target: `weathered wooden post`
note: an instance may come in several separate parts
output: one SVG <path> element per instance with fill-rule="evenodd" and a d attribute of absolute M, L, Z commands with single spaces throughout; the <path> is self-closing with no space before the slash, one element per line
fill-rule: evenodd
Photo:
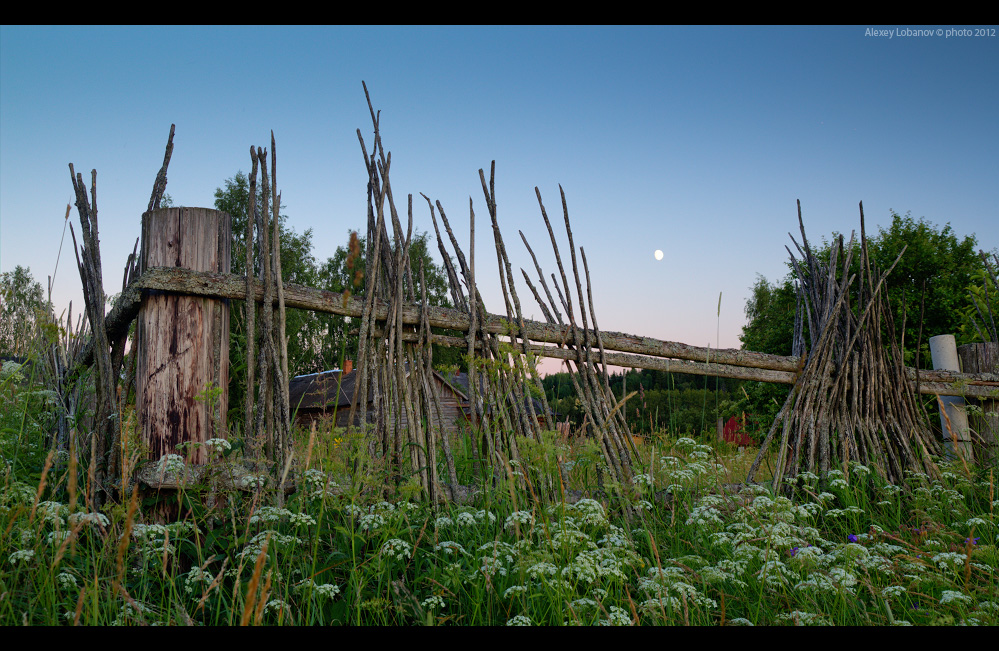
<path fill-rule="evenodd" d="M 211 438 L 226 438 L 226 419 L 229 371 L 229 301 L 146 290 L 143 294 L 137 325 L 138 358 L 137 369 L 137 407 L 143 443 L 149 446 L 151 460 L 170 453 L 175 453 L 177 444 L 191 442 L 204 442 Z M 140 271 L 161 266 L 225 273 L 230 272 L 231 219 L 229 214 L 211 209 L 182 207 L 153 210 L 143 214 Z M 206 462 L 206 451 L 200 447 L 189 456 L 193 465 Z M 207 389 L 221 389 L 220 395 L 209 396 Z"/>
<path fill-rule="evenodd" d="M 949 455 L 953 455 L 955 443 L 960 446 L 959 452 L 965 460 L 972 460 L 972 453 L 968 428 L 968 419 L 965 407 L 965 398 L 958 396 L 939 396 L 941 426 L 945 443 L 945 450 Z M 960 372 L 960 365 L 954 336 L 948 334 L 931 337 L 929 342 L 934 370 L 947 370 Z"/>
<path fill-rule="evenodd" d="M 980 413 L 969 414 L 970 427 L 981 437 L 983 444 L 983 458 L 979 460 L 984 466 L 996 462 L 999 451 L 996 447 L 999 442 L 999 398 L 980 398 L 972 402 L 981 409 Z M 964 344 L 957 349 L 964 373 L 999 373 L 999 343 L 995 342 Z"/>

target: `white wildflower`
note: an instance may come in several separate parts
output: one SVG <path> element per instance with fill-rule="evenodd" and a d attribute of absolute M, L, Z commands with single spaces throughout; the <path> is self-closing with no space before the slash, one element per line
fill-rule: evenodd
<path fill-rule="evenodd" d="M 421 606 L 426 609 L 441 609 L 445 608 L 445 603 L 442 597 L 437 595 L 434 595 L 429 597 L 421 602 Z"/>
<path fill-rule="evenodd" d="M 644 474 L 639 474 L 634 476 L 632 480 L 633 485 L 643 488 L 650 488 L 653 486 L 654 482 L 651 474 L 646 473 Z"/>
<path fill-rule="evenodd" d="M 517 524 L 528 525 L 533 523 L 534 519 L 532 512 L 528 511 L 516 511 L 509 516 L 505 521 L 503 528 L 510 529 L 516 526 Z"/>
<path fill-rule="evenodd" d="M 78 588 L 76 577 L 67 572 L 60 572 L 57 576 L 57 581 L 62 588 L 68 590 Z"/>
<path fill-rule="evenodd" d="M 342 592 L 337 584 L 328 584 L 322 584 L 314 585 L 314 589 L 315 593 L 326 598 L 333 599 Z"/>
<path fill-rule="evenodd" d="M 823 616 L 811 613 L 796 610 L 789 613 L 784 613 L 777 615 L 777 619 L 785 621 L 789 621 L 796 626 L 802 626 L 817 625 L 824 626 L 831 625 L 831 622 Z"/>
<path fill-rule="evenodd" d="M 541 562 L 533 565 L 526 570 L 526 573 L 533 579 L 545 578 L 547 576 L 555 576 L 559 569 L 553 564 L 545 562 Z"/>
<path fill-rule="evenodd" d="M 359 530 L 366 532 L 373 532 L 386 525 L 386 519 L 381 514 L 375 513 L 362 515 L 359 521 Z"/>
<path fill-rule="evenodd" d="M 47 534 L 46 539 L 47 544 L 54 546 L 60 546 L 68 538 L 72 535 L 72 531 L 54 531 Z"/>
<path fill-rule="evenodd" d="M 274 612 L 280 610 L 290 613 L 291 611 L 289 604 L 281 599 L 275 599 L 268 601 L 264 608 L 264 613 Z"/>
<path fill-rule="evenodd" d="M 528 590 L 526 586 L 519 585 L 515 585 L 508 588 L 504 591 L 503 596 L 506 600 L 510 598 L 517 595 L 526 593 Z"/>
<path fill-rule="evenodd" d="M 69 516 L 69 521 L 70 525 L 75 526 L 80 523 L 84 523 L 100 527 L 105 528 L 109 525 L 109 521 L 107 517 L 100 513 L 95 512 L 91 513 L 76 513 Z"/>
<path fill-rule="evenodd" d="M 385 556 L 391 557 L 393 556 L 398 560 L 411 557 L 412 553 L 412 545 L 409 543 L 400 539 L 391 539 L 384 543 L 381 549 L 381 553 Z"/>
<path fill-rule="evenodd" d="M 448 555 L 461 554 L 463 555 L 467 553 L 463 546 L 456 542 L 448 540 L 449 541 L 443 541 L 434 546 L 434 551 L 443 551 Z"/>
<path fill-rule="evenodd" d="M 268 506 L 260 506 L 249 519 L 249 524 L 280 522 L 285 517 L 291 516 L 291 512 L 287 509 Z"/>
<path fill-rule="evenodd" d="M 211 451 L 215 451 L 219 450 L 224 452 L 231 450 L 231 445 L 228 440 L 221 438 L 213 438 L 206 441 L 205 444 Z"/>
<path fill-rule="evenodd" d="M 624 609 L 617 606 L 611 606 L 607 622 L 611 625 L 618 626 L 629 626 L 633 624 L 630 614 Z"/>
<path fill-rule="evenodd" d="M 945 604 L 955 602 L 962 604 L 969 604 L 972 602 L 972 598 L 958 591 L 944 590 L 939 604 Z"/>
<path fill-rule="evenodd" d="M 176 454 L 168 454 L 161 456 L 157 463 L 156 470 L 157 475 L 168 473 L 183 472 L 185 468 L 185 462 L 183 456 Z"/>

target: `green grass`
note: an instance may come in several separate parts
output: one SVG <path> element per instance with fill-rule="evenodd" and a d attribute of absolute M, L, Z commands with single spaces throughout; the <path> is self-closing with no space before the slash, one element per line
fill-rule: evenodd
<path fill-rule="evenodd" d="M 546 490 L 593 490 L 600 459 L 590 442 L 551 437 L 539 445 L 524 447 L 525 464 L 467 505 L 431 505 L 412 502 L 412 484 L 405 481 L 386 498 L 382 463 L 368 457 L 365 441 L 320 429 L 310 449 L 308 432 L 297 432 L 299 489 L 278 508 L 270 491 L 220 491 L 211 496 L 191 489 L 158 497 L 178 501 L 179 521 L 154 525 L 147 516 L 155 495 L 136 496 L 92 514 L 69 478 L 85 482 L 86 467 L 46 448 L 47 406 L 34 388 L 6 377 L 0 381 L 0 623 L 7 625 L 265 624 L 596 625 L 608 624 L 777 625 L 999 624 L 999 517 L 994 475 L 947 465 L 941 480 L 911 474 L 903 487 L 888 485 L 857 463 L 824 478 L 802 475 L 792 498 L 772 495 L 765 485 L 736 489 L 755 453 L 659 433 L 640 444 L 646 472 L 620 491 L 625 498 L 536 501 Z M 460 479 L 471 480 L 468 440 L 454 442 Z M 556 471 L 558 461 L 571 464 L 569 486 L 562 486 Z M 212 445 L 213 457 L 220 465 L 225 445 Z M 519 489 L 519 472 L 530 487 Z"/>

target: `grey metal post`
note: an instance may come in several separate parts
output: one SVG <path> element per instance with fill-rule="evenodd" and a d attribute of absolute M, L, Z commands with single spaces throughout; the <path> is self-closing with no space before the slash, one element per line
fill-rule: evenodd
<path fill-rule="evenodd" d="M 940 415 L 941 425 L 945 442 L 945 453 L 950 459 L 954 457 L 954 441 L 958 442 L 960 455 L 967 461 L 972 460 L 972 451 L 970 443 L 968 418 L 963 397 L 955 396 L 937 396 L 941 410 Z M 954 335 L 947 334 L 930 337 L 929 342 L 934 370 L 948 370 L 960 372 L 960 364 Z"/>

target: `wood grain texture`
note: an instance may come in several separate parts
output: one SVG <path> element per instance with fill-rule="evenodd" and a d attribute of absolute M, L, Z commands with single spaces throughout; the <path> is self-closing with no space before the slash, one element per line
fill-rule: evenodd
<path fill-rule="evenodd" d="M 143 292 L 137 325 L 138 357 L 137 404 L 142 440 L 149 447 L 151 460 L 159 459 L 162 455 L 176 452 L 177 445 L 189 442 L 204 442 L 213 437 L 225 438 L 228 379 L 229 303 L 223 298 L 185 295 L 158 291 Z M 227 213 L 204 208 L 167 208 L 143 213 L 141 266 L 143 270 L 154 265 L 227 274 L 230 267 L 231 219 Z M 213 403 L 196 399 L 209 386 L 220 387 L 223 391 Z M 204 450 L 200 448 L 192 453 L 191 462 L 204 463 Z"/>

